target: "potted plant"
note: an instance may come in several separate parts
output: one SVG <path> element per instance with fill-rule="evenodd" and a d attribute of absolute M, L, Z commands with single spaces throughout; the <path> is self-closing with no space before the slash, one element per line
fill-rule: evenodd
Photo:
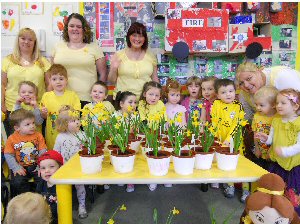
<path fill-rule="evenodd" d="M 199 110 L 194 110 L 190 116 L 189 117 L 187 124 L 187 129 L 185 143 L 187 146 L 190 145 L 197 145 L 200 136 L 201 124 Z M 200 108 L 201 104 L 197 106 Z"/>
<path fill-rule="evenodd" d="M 143 137 L 139 136 L 139 131 L 141 122 L 139 113 L 137 112 L 130 113 L 131 109 L 130 105 L 128 109 L 129 113 L 130 114 L 126 114 L 128 122 L 129 122 L 130 129 L 129 138 L 129 147 L 137 152 L 138 152 Z"/>

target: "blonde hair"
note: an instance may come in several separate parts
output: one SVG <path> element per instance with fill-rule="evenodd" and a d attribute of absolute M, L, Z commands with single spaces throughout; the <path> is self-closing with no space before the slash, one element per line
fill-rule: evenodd
<path fill-rule="evenodd" d="M 276 87 L 272 86 L 268 85 L 270 86 L 264 86 L 257 91 L 254 95 L 254 100 L 257 100 L 262 98 L 267 100 L 271 105 L 275 105 L 276 103 L 276 98 L 279 91 L 278 91 Z"/>
<path fill-rule="evenodd" d="M 40 52 L 39 47 L 38 41 L 35 33 L 34 30 L 33 30 L 29 28 L 22 28 L 19 32 L 17 38 L 16 36 L 13 52 L 10 56 L 10 58 L 12 62 L 21 66 L 21 55 L 19 47 L 19 38 L 27 34 L 31 35 L 35 41 L 35 42 L 32 54 L 32 60 L 35 62 L 37 62 L 37 65 L 42 68 L 44 67 L 44 63 L 42 61 L 42 56 Z"/>
<path fill-rule="evenodd" d="M 67 132 L 68 130 L 68 122 L 75 119 L 80 119 L 79 115 L 79 111 L 78 114 L 78 116 L 74 116 L 74 115 L 77 111 L 73 109 L 74 108 L 68 105 L 64 105 L 60 108 L 58 116 L 55 122 L 57 131 L 61 133 L 62 132 Z"/>
<path fill-rule="evenodd" d="M 244 63 L 240 64 L 236 70 L 236 77 L 238 81 L 240 73 L 245 72 L 256 72 L 262 69 L 255 64 L 251 62 L 242 62 Z"/>
<path fill-rule="evenodd" d="M 42 195 L 36 193 L 28 192 L 19 195 L 11 199 L 11 200 L 8 204 L 6 217 L 4 223 L 7 224 L 49 224 L 51 221 L 51 212 L 50 207 L 43 197 Z"/>
<path fill-rule="evenodd" d="M 59 64 L 53 64 L 49 69 L 47 73 L 49 74 L 49 78 L 51 78 L 51 76 L 59 74 L 59 75 L 64 76 L 67 80 L 68 78 L 67 71 L 65 67 L 63 65 Z"/>
<path fill-rule="evenodd" d="M 38 97 L 38 88 L 33 82 L 29 81 L 23 81 L 19 82 L 19 85 L 18 92 L 20 92 L 20 89 L 22 85 L 26 85 L 30 86 L 34 89 L 36 97 L 37 95 Z"/>

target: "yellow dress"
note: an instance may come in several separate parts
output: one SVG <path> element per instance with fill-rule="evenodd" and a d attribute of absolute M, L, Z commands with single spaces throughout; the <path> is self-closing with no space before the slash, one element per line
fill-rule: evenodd
<path fill-rule="evenodd" d="M 150 117 L 159 112 L 161 112 L 165 119 L 167 120 L 166 108 L 162 101 L 160 99 L 157 104 L 153 105 L 148 105 L 144 100 L 140 100 L 138 106 L 138 111 L 140 115 L 140 118 L 142 121 L 147 120 L 148 122 L 149 117 Z"/>
<path fill-rule="evenodd" d="M 56 137 L 58 133 L 55 126 L 55 122 L 59 111 L 62 105 L 68 105 L 72 106 L 75 110 L 80 110 L 81 108 L 80 100 L 75 92 L 69 90 L 65 90 L 64 94 L 60 96 L 57 96 L 53 91 L 47 92 L 43 95 L 41 102 L 41 107 L 45 106 L 48 110 L 48 114 L 46 122 L 46 134 L 45 138 L 46 140 L 47 148 L 51 150 L 54 146 Z"/>

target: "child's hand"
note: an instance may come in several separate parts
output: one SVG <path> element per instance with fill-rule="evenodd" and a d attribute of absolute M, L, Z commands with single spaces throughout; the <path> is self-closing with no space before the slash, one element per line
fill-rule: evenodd
<path fill-rule="evenodd" d="M 16 101 L 16 104 L 19 105 L 23 102 L 24 102 L 24 99 L 23 98 L 19 96 Z"/>
<path fill-rule="evenodd" d="M 260 132 L 256 133 L 254 135 L 255 140 L 256 139 L 258 139 L 262 142 L 266 142 L 268 138 L 268 135 L 264 133 Z"/>
<path fill-rule="evenodd" d="M 48 115 L 48 111 L 46 107 L 44 106 L 42 106 L 41 113 L 42 118 L 46 119 Z"/>
<path fill-rule="evenodd" d="M 116 70 L 118 69 L 121 63 L 121 58 L 120 60 L 116 53 L 111 57 L 111 62 L 110 67 L 111 69 Z"/>
<path fill-rule="evenodd" d="M 279 157 L 283 157 L 282 148 L 280 147 L 276 147 L 274 151 L 275 151 L 275 152 Z"/>
<path fill-rule="evenodd" d="M 14 176 L 16 176 L 16 174 L 20 175 L 21 176 L 25 176 L 26 175 L 26 171 L 22 166 L 20 169 L 15 172 L 14 171 Z"/>

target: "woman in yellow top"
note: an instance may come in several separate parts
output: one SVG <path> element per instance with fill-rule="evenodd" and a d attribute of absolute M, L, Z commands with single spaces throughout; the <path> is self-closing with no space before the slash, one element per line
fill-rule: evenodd
<path fill-rule="evenodd" d="M 63 36 L 64 41 L 58 43 L 55 47 L 52 53 L 53 61 L 56 64 L 61 64 L 67 69 L 68 77 L 68 88 L 77 93 L 81 102 L 81 107 L 90 102 L 91 102 L 90 91 L 93 84 L 98 80 L 97 75 L 97 71 L 100 75 L 100 80 L 105 82 L 107 74 L 105 58 L 103 53 L 99 46 L 95 43 L 92 43 L 92 33 L 88 23 L 83 16 L 77 13 L 72 13 L 68 18 L 68 20 L 64 28 L 62 38 Z"/>
<path fill-rule="evenodd" d="M 30 81 L 34 83 L 38 88 L 38 102 L 40 102 L 42 96 L 46 89 L 47 79 L 44 73 L 50 68 L 50 64 L 47 59 L 41 56 L 35 32 L 29 28 L 24 28 L 19 31 L 19 33 L 17 37 L 14 48 L 13 53 L 4 58 L 2 62 L 2 70 L 1 74 L 2 84 L 1 106 L 2 112 L 6 113 L 6 119 L 4 122 L 4 126 L 8 137 L 13 131 L 9 125 L 8 116 L 13 109 L 15 103 L 18 97 L 18 93 L 19 83 L 22 81 Z"/>
<path fill-rule="evenodd" d="M 118 91 L 124 92 L 125 91 L 129 91 L 133 93 L 138 97 L 141 95 L 142 89 L 145 83 L 150 81 L 154 81 L 159 82 L 157 74 L 157 61 L 155 57 L 148 49 L 148 39 L 145 26 L 141 23 L 135 22 L 130 27 L 127 33 L 126 40 L 127 44 L 127 48 L 120 51 L 113 55 L 111 62 L 110 71 L 108 77 L 108 81 L 112 83 L 116 83 L 114 94 L 114 98 Z"/>

